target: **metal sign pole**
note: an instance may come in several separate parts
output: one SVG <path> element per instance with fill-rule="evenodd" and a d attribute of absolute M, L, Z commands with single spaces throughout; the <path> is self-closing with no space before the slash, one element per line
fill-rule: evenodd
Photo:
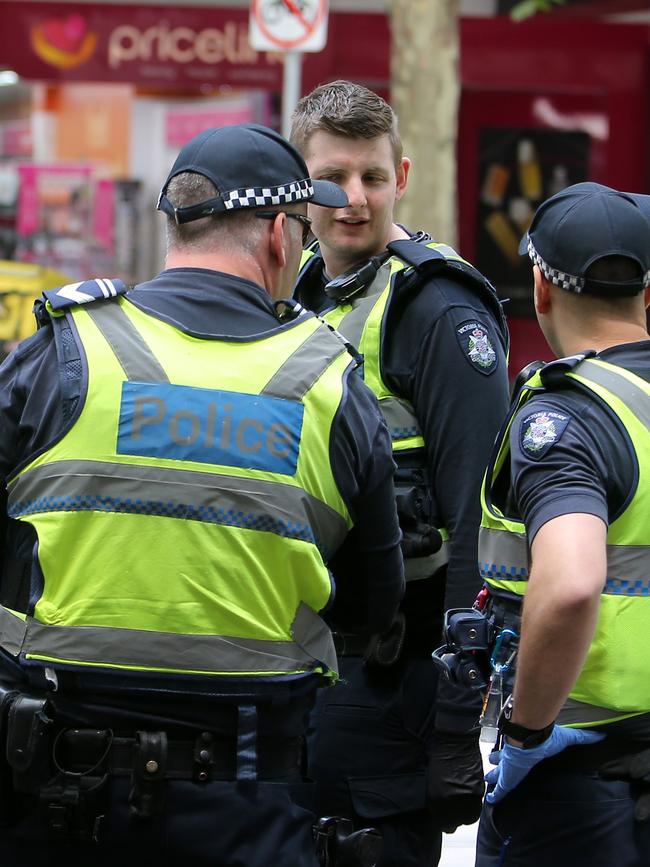
<path fill-rule="evenodd" d="M 298 51 L 286 51 L 283 58 L 284 62 L 283 87 L 282 98 L 282 134 L 288 139 L 291 126 L 291 119 L 293 112 L 300 97 L 301 87 L 302 59 L 302 52 Z"/>

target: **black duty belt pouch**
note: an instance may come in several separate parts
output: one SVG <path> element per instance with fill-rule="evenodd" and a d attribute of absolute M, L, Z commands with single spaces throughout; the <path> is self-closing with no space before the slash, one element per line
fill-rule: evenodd
<path fill-rule="evenodd" d="M 372 828 L 367 828 L 354 832 L 352 820 L 334 816 L 320 818 L 313 827 L 314 842 L 317 860 L 321 867 L 372 867 L 378 862 L 383 850 L 383 840 L 379 830 Z"/>
<path fill-rule="evenodd" d="M 105 772 L 106 759 L 111 746 L 112 734 L 107 730 L 83 730 L 72 729 L 60 731 L 54 742 L 52 750 L 52 761 L 58 773 L 39 789 L 39 817 L 51 839 L 61 841 L 98 841 L 105 812 L 104 800 L 108 776 Z"/>
<path fill-rule="evenodd" d="M 34 697 L 21 693 L 12 702 L 8 713 L 6 751 L 7 760 L 13 771 L 13 783 L 15 791 L 27 794 L 37 794 L 40 788 L 52 775 L 50 762 L 51 746 L 51 732 L 52 720 L 47 714 L 47 699 Z"/>
<path fill-rule="evenodd" d="M 133 770 L 131 780 L 132 786 L 129 796 L 129 804 L 133 815 L 141 819 L 149 819 L 164 812 L 165 802 L 165 777 L 168 747 L 166 732 L 149 732 L 141 731 L 137 733 L 134 747 Z"/>

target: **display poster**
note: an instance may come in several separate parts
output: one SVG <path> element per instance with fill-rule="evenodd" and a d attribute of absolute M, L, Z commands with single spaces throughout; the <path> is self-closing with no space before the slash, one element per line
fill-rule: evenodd
<path fill-rule="evenodd" d="M 16 214 L 16 230 L 17 242 L 15 257 L 19 261 L 36 263 L 63 271 L 72 281 L 91 277 L 103 263 L 110 260 L 112 249 L 112 231 L 109 227 L 112 221 L 113 197 L 111 181 L 94 182 L 91 167 L 82 165 L 49 165 L 25 164 L 18 167 L 20 181 Z"/>
<path fill-rule="evenodd" d="M 508 294 L 513 295 L 517 287 L 528 295 L 531 283 L 530 260 L 518 254 L 519 243 L 529 226 L 536 209 L 541 202 L 566 186 L 587 180 L 589 175 L 590 137 L 586 132 L 562 131 L 543 129 L 487 128 L 480 131 L 480 153 L 477 238 L 475 264 L 499 288 L 508 287 Z"/>
<path fill-rule="evenodd" d="M 16 218 L 17 245 L 16 259 L 26 262 L 35 262 L 65 271 L 72 278 L 81 279 L 91 238 L 92 195 L 91 170 L 85 166 L 47 165 L 20 165 L 19 170 L 20 182 Z"/>

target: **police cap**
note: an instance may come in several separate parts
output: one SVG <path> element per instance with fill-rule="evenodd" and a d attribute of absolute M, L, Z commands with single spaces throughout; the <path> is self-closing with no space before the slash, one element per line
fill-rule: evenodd
<path fill-rule="evenodd" d="M 570 292 L 606 296 L 634 296 L 650 283 L 650 222 L 633 196 L 596 183 L 582 183 L 567 187 L 548 199 L 539 206 L 529 229 L 520 245 L 519 252 L 524 256 L 526 252 L 550 282 Z M 634 261 L 639 267 L 639 277 L 625 282 L 605 282 L 587 278 L 586 273 L 590 266 L 600 259 L 608 256 L 620 256 Z"/>
<path fill-rule="evenodd" d="M 649 221 L 650 221 L 650 195 L 641 194 L 635 193 L 626 193 L 629 197 L 633 199 Z"/>
<path fill-rule="evenodd" d="M 345 192 L 337 185 L 331 182 L 311 179 L 306 164 L 297 150 L 279 134 L 270 128 L 255 124 L 241 124 L 205 130 L 189 141 L 181 150 L 161 190 L 157 207 L 180 224 L 190 222 L 214 214 L 248 208 L 307 202 L 327 207 L 338 208 L 346 206 L 348 202 Z M 172 178 L 187 171 L 206 176 L 217 187 L 218 195 L 203 202 L 177 209 L 166 196 L 167 188 Z"/>

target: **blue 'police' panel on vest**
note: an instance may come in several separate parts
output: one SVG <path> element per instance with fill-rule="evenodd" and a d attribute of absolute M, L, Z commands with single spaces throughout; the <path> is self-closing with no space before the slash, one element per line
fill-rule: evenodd
<path fill-rule="evenodd" d="M 288 475 L 295 474 L 303 421 L 304 408 L 302 404 L 281 398 L 161 383 L 124 382 L 122 392 L 117 449 L 118 453 L 263 470 Z"/>

